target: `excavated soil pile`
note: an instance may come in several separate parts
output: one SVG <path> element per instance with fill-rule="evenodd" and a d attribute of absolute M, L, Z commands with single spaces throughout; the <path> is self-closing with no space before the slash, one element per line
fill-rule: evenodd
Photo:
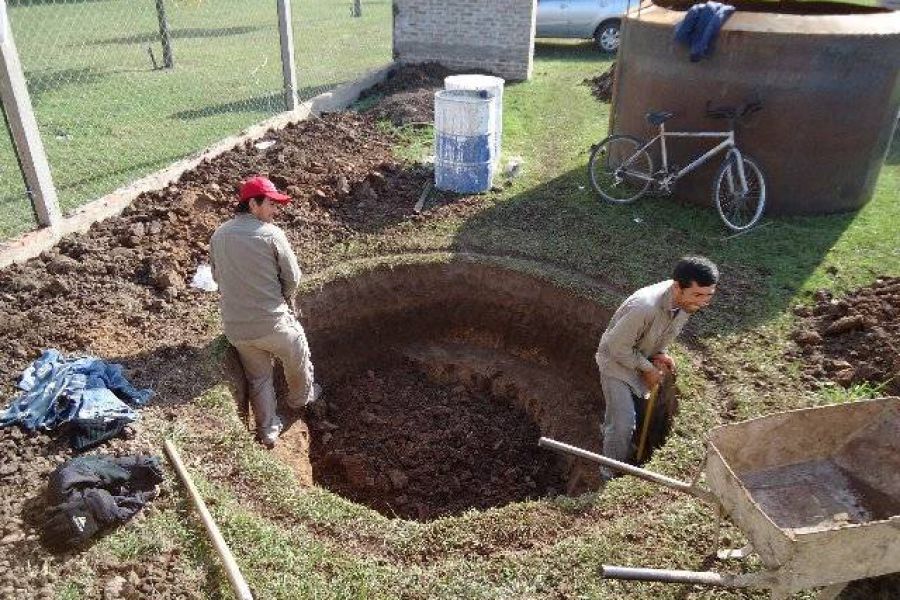
<path fill-rule="evenodd" d="M 375 231 L 409 217 L 428 175 L 403 166 L 392 157 L 390 137 L 376 128 L 370 117 L 338 112 L 267 135 L 275 144 L 263 151 L 251 144 L 200 165 L 166 190 L 142 195 L 122 216 L 94 225 L 87 234 L 69 237 L 39 258 L 0 271 L 0 318 L 4 325 L 0 338 L 0 380 L 8 394 L 16 376 L 45 347 L 57 347 L 64 351 L 96 350 L 106 356 L 132 353 L 139 347 L 157 344 L 174 346 L 194 340 L 204 324 L 197 305 L 209 306 L 215 298 L 186 286 L 198 264 L 208 261 L 208 239 L 215 228 L 232 214 L 237 183 L 253 173 L 264 173 L 295 198 L 279 219 L 305 267 L 314 269 L 323 250 L 361 231 Z M 158 378 L 138 376 L 140 384 L 155 384 Z"/>
<path fill-rule="evenodd" d="M 583 84 L 589 86 L 594 97 L 599 101 L 603 103 L 609 103 L 612 99 L 613 87 L 615 79 L 615 68 L 616 64 L 614 61 L 605 72 L 595 77 L 584 79 Z"/>
<path fill-rule="evenodd" d="M 266 173 L 295 198 L 279 219 L 306 270 L 320 269 L 323 252 L 363 232 L 376 232 L 408 218 L 429 174 L 398 162 L 391 151 L 393 140 L 367 116 L 338 112 L 266 135 L 274 144 L 264 150 L 251 143 L 198 166 L 165 190 L 141 195 L 123 215 L 95 225 L 85 234 L 70 236 L 38 258 L 0 270 L 0 404 L 5 407 L 17 392 L 15 385 L 22 370 L 46 348 L 55 347 L 66 353 L 88 353 L 125 364 L 133 384 L 157 391 L 151 410 L 173 411 L 167 418 L 178 419 L 177 411 L 159 406 L 189 401 L 219 381 L 205 372 L 209 343 L 219 333 L 208 315 L 214 314 L 216 296 L 187 286 L 198 264 L 208 261 L 208 240 L 214 228 L 231 216 L 238 182 L 251 174 Z M 56 565 L 47 574 L 40 567 L 47 554 L 39 545 L 36 526 L 43 512 L 42 493 L 51 470 L 73 453 L 58 434 L 31 436 L 15 427 L 0 429 L 0 598 L 36 596 L 57 577 L 64 577 L 67 567 Z M 113 440 L 100 451 L 131 452 L 129 440 Z M 141 578 L 143 585 L 157 577 L 139 570 L 121 574 L 127 580 Z"/>
<path fill-rule="evenodd" d="M 887 394 L 900 394 L 900 278 L 880 278 L 871 286 L 860 289 L 840 299 L 834 298 L 826 291 L 817 291 L 815 304 L 811 307 L 800 307 L 794 311 L 804 319 L 802 326 L 792 335 L 798 347 L 791 355 L 803 361 L 806 375 L 812 380 L 830 379 L 845 387 L 863 383 L 880 384 L 888 382 L 883 391 Z"/>
<path fill-rule="evenodd" d="M 387 370 L 370 370 L 329 389 L 327 414 L 311 419 L 313 471 L 321 485 L 390 516 L 423 520 L 535 498 L 564 492 L 565 484 L 556 456 L 538 448 L 539 430 L 519 408 L 464 386 L 435 383 L 411 364 Z"/>
<path fill-rule="evenodd" d="M 384 96 L 368 114 L 379 120 L 388 120 L 397 126 L 412 124 L 431 124 L 434 120 L 434 93 L 444 87 L 444 78 L 456 73 L 436 63 L 425 63 L 420 65 L 409 66 L 394 72 L 383 82 L 364 92 L 359 100 L 364 101 L 368 98 Z"/>

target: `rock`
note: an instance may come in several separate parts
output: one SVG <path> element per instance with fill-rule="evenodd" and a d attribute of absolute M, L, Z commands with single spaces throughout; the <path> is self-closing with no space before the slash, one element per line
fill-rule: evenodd
<path fill-rule="evenodd" d="M 855 375 L 855 369 L 851 368 L 847 368 L 837 372 L 834 376 L 834 380 L 840 385 L 844 387 L 849 387 L 853 383 Z"/>
<path fill-rule="evenodd" d="M 407 475 L 402 471 L 398 469 L 391 469 L 388 475 L 390 479 L 392 485 L 395 489 L 400 490 L 406 487 L 408 483 L 409 479 Z"/>
<path fill-rule="evenodd" d="M 139 238 L 146 236 L 146 225 L 142 222 L 138 222 L 133 224 L 132 224 L 129 230 L 131 236 Z"/>
<path fill-rule="evenodd" d="M 154 283 L 158 289 L 163 291 L 171 289 L 178 289 L 184 285 L 181 276 L 173 269 L 167 269 L 157 274 L 154 279 Z"/>
<path fill-rule="evenodd" d="M 62 255 L 52 260 L 47 266 L 48 271 L 55 274 L 65 274 L 76 270 L 79 265 L 78 261 L 65 255 Z"/>
<path fill-rule="evenodd" d="M 147 228 L 148 233 L 152 235 L 158 235 L 162 230 L 162 222 L 158 220 L 154 220 L 150 222 Z"/>
<path fill-rule="evenodd" d="M 19 470 L 19 462 L 9 462 L 4 464 L 0 465 L 0 477 L 6 477 L 15 473 Z"/>
<path fill-rule="evenodd" d="M 125 585 L 128 581 L 126 579 L 120 576 L 116 576 L 106 582 L 103 589 L 103 596 L 104 600 L 114 600 L 120 598 Z"/>
<path fill-rule="evenodd" d="M 42 289 L 42 293 L 49 295 L 63 295 L 70 292 L 70 287 L 63 280 L 58 277 L 55 277 Z"/>
<path fill-rule="evenodd" d="M 827 366 L 830 371 L 840 371 L 853 368 L 853 364 L 852 366 L 848 361 L 840 359 L 828 361 Z"/>
<path fill-rule="evenodd" d="M 314 194 L 314 196 L 320 199 L 328 199 L 328 196 L 329 197 L 327 193 L 320 189 L 315 189 Z"/>
<path fill-rule="evenodd" d="M 339 192 L 344 195 L 350 195 L 351 189 L 347 177 L 343 176 L 339 176 L 337 179 L 337 182 L 336 186 Z"/>
<path fill-rule="evenodd" d="M 803 330 L 805 331 L 800 331 L 795 334 L 794 338 L 797 343 L 802 346 L 816 345 L 822 343 L 822 337 L 818 332 L 811 330 Z"/>
<path fill-rule="evenodd" d="M 831 293 L 826 289 L 819 289 L 814 293 L 813 297 L 815 301 L 820 302 L 825 302 L 829 301 L 831 297 Z"/>
<path fill-rule="evenodd" d="M 0 539 L 0 546 L 19 542 L 25 539 L 25 534 L 20 532 L 21 533 L 15 533 L 9 534 Z"/>
<path fill-rule="evenodd" d="M 824 333 L 828 336 L 836 335 L 859 329 L 861 329 L 864 325 L 864 320 L 862 316 L 858 315 L 851 315 L 839 319 L 830 324 L 826 329 Z"/>

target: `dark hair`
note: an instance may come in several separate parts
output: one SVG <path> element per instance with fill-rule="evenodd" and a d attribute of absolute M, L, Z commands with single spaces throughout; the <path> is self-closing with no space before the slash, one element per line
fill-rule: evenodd
<path fill-rule="evenodd" d="M 700 286 L 705 287 L 713 285 L 717 283 L 719 278 L 719 272 L 717 267 L 710 259 L 700 256 L 688 256 L 680 259 L 674 268 L 672 277 L 683 289 L 691 286 L 692 282 L 696 282 Z"/>
<path fill-rule="evenodd" d="M 250 208 L 249 204 L 251 200 L 256 201 L 257 204 L 261 203 L 265 197 L 263 196 L 260 196 L 252 198 L 246 200 L 242 200 L 236 205 L 235 209 L 235 213 L 241 214 L 242 213 L 250 213 Z"/>

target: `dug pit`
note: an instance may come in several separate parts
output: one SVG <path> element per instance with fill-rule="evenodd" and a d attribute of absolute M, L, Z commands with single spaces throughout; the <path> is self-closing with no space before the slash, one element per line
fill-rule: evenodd
<path fill-rule="evenodd" d="M 376 266 L 351 277 L 332 278 L 306 293 L 299 300 L 319 383 L 326 389 L 324 406 L 295 417 L 276 450 L 307 482 L 317 484 L 389 516 L 424 520 L 551 495 L 586 491 L 598 485 L 597 465 L 549 453 L 536 445 L 539 436 L 547 436 L 597 452 L 601 451 L 603 400 L 593 353 L 612 311 L 599 303 L 544 279 L 478 259 L 457 257 L 448 261 Z M 663 410 L 657 411 L 650 438 L 653 446 L 661 445 L 676 407 L 672 388 L 661 394 Z"/>

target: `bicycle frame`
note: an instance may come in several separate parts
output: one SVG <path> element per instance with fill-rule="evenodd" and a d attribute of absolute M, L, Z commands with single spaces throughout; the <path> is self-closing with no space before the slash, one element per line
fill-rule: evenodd
<path fill-rule="evenodd" d="M 734 130 L 723 132 L 666 132 L 665 127 L 662 123 L 659 127 L 660 133 L 635 152 L 632 159 L 652 146 L 656 141 L 660 141 L 663 174 L 668 173 L 668 164 L 666 138 L 724 138 L 721 142 L 675 173 L 663 176 L 659 183 L 667 187 L 685 175 L 691 172 L 720 152 L 727 149 L 727 155 L 736 157 L 737 174 L 741 192 L 746 193 L 748 187 L 740 151 L 736 148 Z M 652 175 L 648 177 L 630 172 L 630 176 L 655 182 L 656 178 Z M 728 183 L 731 191 L 734 191 L 733 175 L 729 170 L 728 175 Z M 631 160 L 624 162 L 623 167 L 627 167 Z"/>

